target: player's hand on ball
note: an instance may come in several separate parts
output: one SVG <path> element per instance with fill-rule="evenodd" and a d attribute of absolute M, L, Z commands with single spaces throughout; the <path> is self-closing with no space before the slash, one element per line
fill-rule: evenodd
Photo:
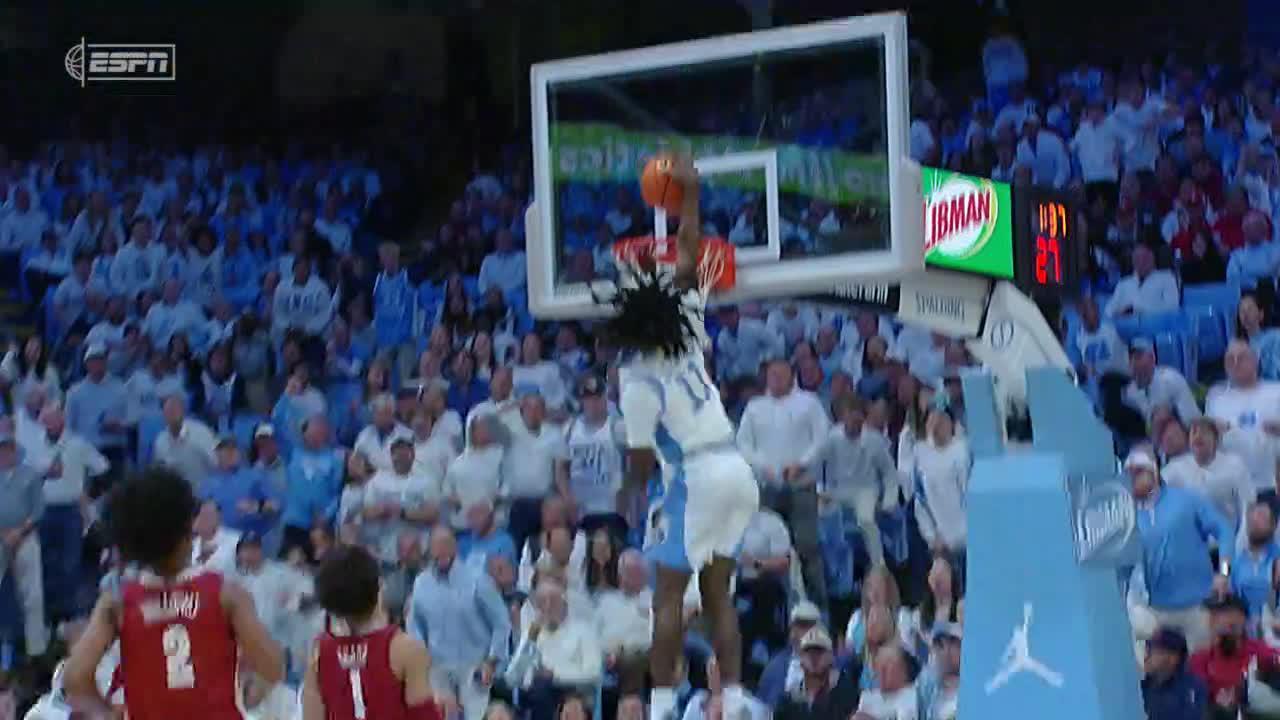
<path fill-rule="evenodd" d="M 691 156 L 681 153 L 672 153 L 669 173 L 672 177 L 686 186 L 692 184 L 696 185 L 699 177 L 698 171 L 693 162 Z"/>

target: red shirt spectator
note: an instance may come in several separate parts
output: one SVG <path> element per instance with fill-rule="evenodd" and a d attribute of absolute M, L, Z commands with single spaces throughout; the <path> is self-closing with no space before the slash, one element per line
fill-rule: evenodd
<path fill-rule="evenodd" d="M 1248 197 L 1243 188 L 1237 186 L 1230 189 L 1226 196 L 1223 212 L 1219 215 L 1213 226 L 1214 233 L 1222 249 L 1228 254 L 1244 245 L 1243 220 L 1249 209 Z"/>
<path fill-rule="evenodd" d="M 1192 654 L 1189 665 L 1192 673 L 1203 680 L 1208 688 L 1210 704 L 1224 710 L 1237 709 L 1244 700 L 1244 689 L 1250 665 L 1257 659 L 1259 668 L 1274 668 L 1280 661 L 1280 654 L 1263 642 L 1246 637 L 1245 626 L 1247 611 L 1244 602 L 1238 597 L 1229 595 L 1214 601 L 1210 607 L 1210 625 L 1214 639 L 1213 645 Z"/>

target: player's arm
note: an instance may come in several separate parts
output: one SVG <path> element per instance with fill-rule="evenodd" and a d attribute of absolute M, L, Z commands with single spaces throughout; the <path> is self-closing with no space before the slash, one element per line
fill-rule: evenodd
<path fill-rule="evenodd" d="M 318 653 L 314 648 L 304 677 L 301 694 L 302 712 L 302 720 L 326 720 L 326 711 L 319 687 L 318 668 Z"/>
<path fill-rule="evenodd" d="M 72 705 L 92 713 L 100 712 L 110 716 L 112 711 L 109 701 L 101 695 L 96 682 L 96 671 L 106 653 L 117 638 L 117 615 L 115 599 L 110 595 L 104 593 L 100 597 L 91 614 L 84 632 L 71 651 L 65 664 L 63 676 L 64 691 Z"/>
<path fill-rule="evenodd" d="M 700 193 L 698 172 L 690 156 L 679 154 L 674 157 L 671 173 L 672 177 L 682 184 L 683 192 L 679 227 L 677 233 L 676 281 L 682 288 L 697 288 L 699 284 L 697 269 L 701 252 L 702 234 L 700 215 Z"/>
<path fill-rule="evenodd" d="M 404 683 L 404 701 L 411 720 L 439 720 L 441 716 L 439 709 L 435 703 L 429 679 L 431 663 L 429 653 L 425 645 L 404 633 L 399 633 L 393 638 L 390 648 L 390 657 L 393 670 Z"/>
<path fill-rule="evenodd" d="M 284 656 L 281 647 L 270 635 L 258 616 L 252 596 L 243 588 L 231 581 L 223 584 L 222 601 L 244 659 L 249 668 L 269 686 L 280 683 L 284 678 Z"/>
<path fill-rule="evenodd" d="M 619 405 L 623 416 L 627 462 L 625 488 L 628 493 L 643 491 L 656 465 L 656 433 L 662 405 L 661 386 L 656 383 L 638 379 L 622 382 Z"/>

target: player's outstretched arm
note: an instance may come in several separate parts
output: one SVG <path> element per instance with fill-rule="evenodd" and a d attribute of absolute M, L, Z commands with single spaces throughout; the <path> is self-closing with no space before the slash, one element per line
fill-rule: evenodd
<path fill-rule="evenodd" d="M 285 676 L 284 655 L 280 645 L 272 638 L 258 617 L 253 599 L 245 589 L 234 583 L 228 582 L 223 585 L 222 601 L 245 661 L 251 670 L 270 686 L 282 682 Z"/>
<path fill-rule="evenodd" d="M 677 233 L 677 247 L 676 280 L 683 287 L 698 287 L 698 263 L 701 252 L 702 234 L 700 215 L 700 193 L 698 172 L 690 156 L 681 154 L 674 157 L 671 173 L 672 177 L 682 184 L 683 191 L 680 223 Z"/>
<path fill-rule="evenodd" d="M 303 720 L 326 720 L 326 710 L 320 693 L 317 666 L 317 653 L 314 648 L 304 677 L 301 695 Z"/>
<path fill-rule="evenodd" d="M 431 665 L 429 652 L 422 643 L 404 633 L 400 633 L 392 640 L 390 651 L 393 668 L 404 682 L 404 700 L 412 720 L 440 720 L 441 714 L 435 702 L 429 678 Z"/>
<path fill-rule="evenodd" d="M 103 593 L 95 606 L 84 632 L 71 651 L 65 664 L 63 677 L 64 691 L 71 705 L 95 714 L 100 713 L 109 718 L 112 714 L 110 703 L 100 694 L 96 680 L 96 671 L 103 658 L 117 638 L 116 605 L 113 596 Z"/>

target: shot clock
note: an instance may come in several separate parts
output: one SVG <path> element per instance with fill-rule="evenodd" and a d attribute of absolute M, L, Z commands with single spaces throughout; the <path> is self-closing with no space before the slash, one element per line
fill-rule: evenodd
<path fill-rule="evenodd" d="M 1073 296 L 1079 292 L 1086 261 L 1087 241 L 1076 227 L 1077 213 L 1074 203 L 1070 202 L 1066 193 L 1047 188 L 1027 187 L 1015 187 L 1014 192 L 1015 218 L 1013 238 L 1015 262 L 1015 284 L 1026 293 L 1033 295 Z"/>

